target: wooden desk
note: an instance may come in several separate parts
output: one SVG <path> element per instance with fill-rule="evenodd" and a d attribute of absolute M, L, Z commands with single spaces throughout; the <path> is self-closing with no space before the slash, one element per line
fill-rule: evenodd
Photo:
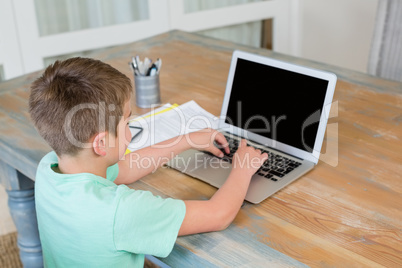
<path fill-rule="evenodd" d="M 107 62 L 132 78 L 132 74 L 127 64 L 131 57 L 138 54 L 142 57 L 162 58 L 161 85 L 162 103 L 184 103 L 192 99 L 210 112 L 219 115 L 233 49 L 239 49 L 336 73 L 338 78 L 322 159 L 315 169 L 297 181 L 258 205 L 245 204 L 231 226 L 224 231 L 177 238 L 176 246 L 170 256 L 162 261 L 174 267 L 233 267 L 270 267 L 275 266 L 310 267 L 393 267 L 402 266 L 402 96 L 402 84 L 335 67 L 278 54 L 267 50 L 255 49 L 182 32 L 175 31 L 142 41 L 97 52 L 90 56 Z M 16 204 L 21 204 L 20 200 L 33 199 L 32 186 L 27 178 L 34 180 L 37 163 L 50 149 L 35 131 L 29 119 L 27 105 L 30 84 L 40 73 L 33 73 L 0 84 L 0 156 L 2 163 L 2 180 Z M 169 168 L 162 168 L 131 186 L 138 189 L 147 189 L 158 195 L 184 199 L 208 199 L 217 189 Z M 10 209 L 13 214 L 18 228 L 22 255 L 27 255 L 30 249 L 40 250 L 40 245 L 34 243 L 36 226 L 33 222 L 30 230 L 25 222 L 35 216 L 28 204 L 24 208 L 11 202 Z M 133 113 L 140 114 L 148 112 L 133 105 Z M 32 212 L 28 217 L 19 213 L 24 210 Z"/>

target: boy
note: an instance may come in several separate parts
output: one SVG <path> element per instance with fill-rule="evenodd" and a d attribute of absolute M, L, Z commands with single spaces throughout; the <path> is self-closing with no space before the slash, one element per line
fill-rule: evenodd
<path fill-rule="evenodd" d="M 47 141 L 54 151 L 47 154 L 38 165 L 35 188 L 37 216 L 45 266 L 70 267 L 84 266 L 95 267 L 143 267 L 145 254 L 166 257 L 171 251 L 178 236 L 225 229 L 235 217 L 244 199 L 251 177 L 268 156 L 247 145 L 244 139 L 234 158 L 234 167 L 224 186 L 217 191 L 209 201 L 185 201 L 155 197 L 150 192 L 131 189 L 124 184 L 130 184 L 155 170 L 158 166 L 141 167 L 133 164 L 134 159 L 147 158 L 153 163 L 164 164 L 157 159 L 166 159 L 192 147 L 208 151 L 218 156 L 223 156 L 223 152 L 214 146 L 214 141 L 223 146 L 225 153 L 229 152 L 224 136 L 215 130 L 207 129 L 182 136 L 177 143 L 177 138 L 160 143 L 168 146 L 148 147 L 125 156 L 125 151 L 131 138 L 128 122 L 131 114 L 130 101 L 132 89 L 130 79 L 109 65 L 93 59 L 73 58 L 61 62 L 57 61 L 46 69 L 42 76 L 32 84 L 29 105 L 31 117 L 40 135 Z"/>

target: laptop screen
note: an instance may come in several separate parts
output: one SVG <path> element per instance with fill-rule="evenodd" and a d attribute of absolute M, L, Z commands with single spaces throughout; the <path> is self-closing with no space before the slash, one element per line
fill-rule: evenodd
<path fill-rule="evenodd" d="M 238 59 L 237 61 L 225 122 L 232 125 L 271 139 L 311 153 L 313 150 L 328 84 L 326 80 L 254 62 L 242 59 Z"/>

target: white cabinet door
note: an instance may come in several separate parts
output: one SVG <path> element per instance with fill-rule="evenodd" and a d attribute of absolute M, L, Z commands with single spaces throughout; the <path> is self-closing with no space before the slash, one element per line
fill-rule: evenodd
<path fill-rule="evenodd" d="M 13 6 L 13 0 L 0 0 L 0 64 L 3 68 L 4 75 L 3 79 L 9 79 L 23 74 L 25 72 L 23 70 L 22 59 L 19 48 L 18 33 L 17 35 L 16 29 L 14 13 Z"/>
<path fill-rule="evenodd" d="M 208 0 L 120 0 L 116 1 L 106 0 L 8 0 L 0 0 L 0 63 L 3 67 L 6 79 L 45 68 L 43 59 L 52 57 L 128 43 L 142 39 L 175 29 L 192 32 L 273 18 L 273 49 L 278 52 L 290 54 L 295 53 L 295 28 L 297 24 L 298 10 L 294 8 L 298 0 L 267 0 L 209 1 L 210 8 L 197 11 L 188 10 L 188 4 L 201 3 Z M 57 27 L 48 19 L 61 20 L 64 24 L 62 31 L 51 32 Z M 141 10 L 146 10 L 145 14 L 136 14 L 137 20 L 132 21 L 128 19 Z M 56 10 L 65 12 L 60 14 L 51 10 Z M 43 31 L 44 25 L 48 32 Z M 109 18 L 113 18 L 112 24 Z M 230 3 L 225 5 L 221 3 Z"/>
<path fill-rule="evenodd" d="M 213 7 L 214 3 L 218 8 L 209 8 L 207 4 L 209 1 L 203 0 L 204 4 L 208 8 L 200 8 L 203 9 L 196 12 L 197 8 L 193 8 L 195 0 L 170 0 L 170 20 L 171 28 L 178 29 L 191 32 L 257 21 L 268 19 L 273 19 L 273 50 L 282 53 L 289 54 L 293 54 L 297 52 L 297 48 L 295 47 L 297 34 L 298 17 L 298 0 L 279 0 L 257 1 L 214 1 L 208 5 Z M 237 2 L 240 4 L 232 5 L 223 5 L 224 2 L 229 3 Z"/>

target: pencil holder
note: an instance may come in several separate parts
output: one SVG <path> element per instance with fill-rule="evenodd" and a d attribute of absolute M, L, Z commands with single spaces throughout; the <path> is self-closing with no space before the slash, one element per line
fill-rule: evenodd
<path fill-rule="evenodd" d="M 151 76 L 134 75 L 135 89 L 136 101 L 136 105 L 141 108 L 150 108 L 161 103 L 160 92 L 159 74 Z"/>

